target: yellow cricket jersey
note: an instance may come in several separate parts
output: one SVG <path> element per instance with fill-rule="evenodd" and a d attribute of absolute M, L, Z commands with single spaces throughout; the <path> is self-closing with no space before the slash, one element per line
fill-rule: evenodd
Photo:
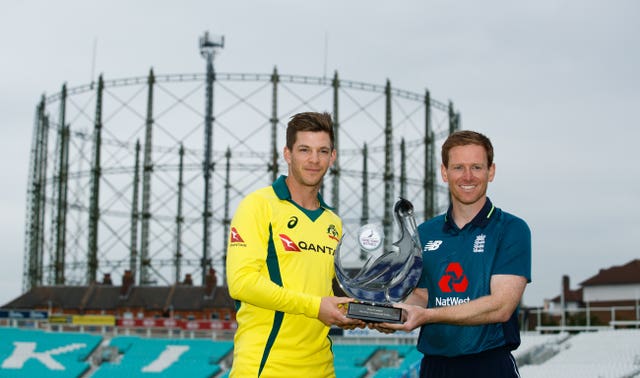
<path fill-rule="evenodd" d="M 332 279 L 334 275 L 334 253 L 342 232 L 342 221 L 319 197 L 321 208 L 315 211 L 306 210 L 293 203 L 283 175 L 271 186 L 260 189 L 248 195 L 240 204 L 232 220 L 227 259 L 227 276 L 229 291 L 239 306 L 236 317 L 238 326 L 234 339 L 234 359 L 230 377 L 335 377 L 330 340 L 328 336 L 329 328 L 318 319 L 321 297 L 332 295 Z"/>

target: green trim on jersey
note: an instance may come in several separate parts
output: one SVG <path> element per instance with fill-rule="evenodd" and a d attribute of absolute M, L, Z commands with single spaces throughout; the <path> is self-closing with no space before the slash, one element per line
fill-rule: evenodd
<path fill-rule="evenodd" d="M 321 207 L 312 211 L 301 208 L 291 200 L 284 176 L 280 176 L 271 186 L 259 189 L 246 196 L 237 207 L 231 224 L 227 260 L 227 279 L 230 295 L 241 305 L 236 315 L 238 326 L 234 339 L 234 361 L 229 378 L 252 376 L 292 376 L 335 377 L 328 327 L 317 318 L 322 297 L 333 295 L 332 280 L 334 273 L 333 256 L 342 233 L 342 221 L 318 195 Z"/>
<path fill-rule="evenodd" d="M 285 181 L 287 176 L 281 175 L 272 185 L 274 191 L 278 198 L 282 200 L 286 200 L 293 204 L 307 215 L 311 220 L 315 221 L 322 213 L 324 208 L 331 210 L 335 210 L 332 207 L 325 203 L 319 192 L 317 196 L 320 204 L 320 208 L 316 210 L 309 210 L 302 207 L 293 201 L 289 190 L 287 186 Z"/>
<path fill-rule="evenodd" d="M 282 279 L 273 238 L 272 224 L 269 224 L 269 237 L 267 257 L 267 267 L 269 272 L 269 276 L 272 282 L 276 283 L 277 285 L 282 286 Z M 281 311 L 275 311 L 273 325 L 263 352 L 263 357 L 262 357 L 258 374 L 259 376 L 263 369 L 281 326 L 284 315 Z"/>
<path fill-rule="evenodd" d="M 267 267 L 269 272 L 269 276 L 272 282 L 276 283 L 277 285 L 282 286 L 282 279 L 276 251 L 274 243 L 272 226 L 273 225 L 269 224 L 269 236 L 267 256 Z"/>

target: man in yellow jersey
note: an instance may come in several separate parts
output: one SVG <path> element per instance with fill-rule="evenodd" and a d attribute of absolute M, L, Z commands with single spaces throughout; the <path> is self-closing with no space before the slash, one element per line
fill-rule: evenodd
<path fill-rule="evenodd" d="M 271 186 L 260 189 L 246 196 L 239 205 L 232 221 L 227 260 L 227 277 L 230 294 L 237 302 L 237 329 L 234 340 L 234 359 L 230 377 L 335 377 L 333 358 L 328 332 L 331 324 L 345 328 L 364 327 L 364 322 L 346 318 L 342 304 L 349 302 L 349 298 L 333 296 L 332 281 L 334 274 L 334 251 L 342 235 L 342 221 L 323 200 L 319 193 L 323 177 L 335 159 L 333 126 L 330 114 L 309 112 L 294 115 L 288 124 L 284 157 L 288 165 L 288 176 L 280 176 Z"/>

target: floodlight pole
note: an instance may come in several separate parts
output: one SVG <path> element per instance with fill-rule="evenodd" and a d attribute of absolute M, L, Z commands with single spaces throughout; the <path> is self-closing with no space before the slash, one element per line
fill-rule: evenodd
<path fill-rule="evenodd" d="M 210 239 L 211 217 L 212 217 L 211 204 L 211 176 L 214 166 L 212 159 L 212 147 L 213 125 L 214 120 L 213 111 L 213 84 L 215 80 L 215 75 L 213 61 L 217 50 L 224 47 L 224 36 L 222 36 L 216 41 L 210 39 L 209 32 L 205 32 L 203 37 L 199 40 L 200 53 L 206 60 L 206 94 L 205 105 L 206 109 L 205 118 L 205 133 L 204 137 L 205 143 L 205 153 L 203 165 L 204 185 L 203 236 L 203 249 L 201 262 L 202 276 L 202 285 L 206 285 L 206 278 L 211 265 L 210 248 L 211 244 Z"/>

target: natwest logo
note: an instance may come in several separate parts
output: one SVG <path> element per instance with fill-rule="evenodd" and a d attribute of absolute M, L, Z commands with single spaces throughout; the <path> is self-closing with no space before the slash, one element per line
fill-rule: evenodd
<path fill-rule="evenodd" d="M 466 291 L 468 284 L 468 280 L 459 262 L 451 262 L 447 267 L 445 273 L 438 282 L 438 285 L 441 291 L 447 293 L 451 292 L 455 292 L 460 293 Z"/>

